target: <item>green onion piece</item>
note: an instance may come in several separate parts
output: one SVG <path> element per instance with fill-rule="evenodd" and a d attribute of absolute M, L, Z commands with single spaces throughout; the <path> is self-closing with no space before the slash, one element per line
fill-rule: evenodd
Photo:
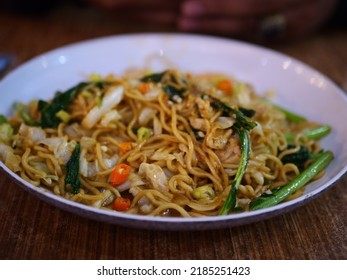
<path fill-rule="evenodd" d="M 239 134 L 241 142 L 241 149 L 242 151 L 241 156 L 241 160 L 234 180 L 232 183 L 230 191 L 224 204 L 222 208 L 219 213 L 219 215 L 224 215 L 228 214 L 231 210 L 235 209 L 236 204 L 237 192 L 237 191 L 247 167 L 249 158 L 250 150 L 250 141 L 248 132 L 244 129 L 243 129 L 239 131 Z"/>
<path fill-rule="evenodd" d="M 278 189 L 274 194 L 267 197 L 258 197 L 257 199 L 250 203 L 250 210 L 257 210 L 269 207 L 276 205 L 285 199 L 305 185 L 317 174 L 325 168 L 326 168 L 333 158 L 333 153 L 330 151 L 326 151 L 319 154 L 316 158 L 314 162 L 309 166 L 299 175 L 291 181 L 286 184 Z"/>
<path fill-rule="evenodd" d="M 198 200 L 207 201 L 208 201 L 214 198 L 216 194 L 212 186 L 210 185 L 205 185 L 198 187 L 194 189 L 193 193 L 193 197 Z"/>
<path fill-rule="evenodd" d="M 56 113 L 56 117 L 57 117 L 64 123 L 68 123 L 70 121 L 71 117 L 71 115 L 67 112 L 64 110 L 60 110 L 60 111 Z"/>
<path fill-rule="evenodd" d="M 150 138 L 151 133 L 150 129 L 144 127 L 140 127 L 142 128 L 138 129 L 137 133 L 137 137 L 139 142 L 142 142 Z"/>
<path fill-rule="evenodd" d="M 84 97 L 87 98 L 93 98 L 94 96 L 90 91 L 86 90 L 82 90 L 80 94 Z"/>

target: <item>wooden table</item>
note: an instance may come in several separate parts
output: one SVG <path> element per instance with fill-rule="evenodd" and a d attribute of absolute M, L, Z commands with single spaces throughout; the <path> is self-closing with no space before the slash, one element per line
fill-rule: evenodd
<path fill-rule="evenodd" d="M 163 232 L 131 229 L 98 222 L 86 219 L 53 207 L 29 194 L 9 179 L 4 172 L 0 170 L 0 259 L 347 259 L 347 179 L 346 175 L 333 187 L 311 202 L 289 213 L 256 223 L 239 227 L 199 232 Z M 156 26 L 147 26 L 135 27 L 123 24 L 112 17 L 86 9 L 79 9 L 75 7 L 63 7 L 46 16 L 32 17 L 10 14 L 0 11 L 0 53 L 13 52 L 17 57 L 17 65 L 41 53 L 66 44 L 96 37 L 125 33 L 149 31 L 164 31 Z M 347 30 L 329 29 L 301 40 L 287 44 L 279 44 L 271 47 L 301 60 L 325 74 L 347 91 Z"/>

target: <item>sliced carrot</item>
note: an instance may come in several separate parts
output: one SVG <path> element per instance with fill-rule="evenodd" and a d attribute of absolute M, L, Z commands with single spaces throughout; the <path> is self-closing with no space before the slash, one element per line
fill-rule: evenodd
<path fill-rule="evenodd" d="M 127 198 L 119 197 L 118 197 L 114 200 L 113 205 L 113 209 L 119 211 L 124 211 L 130 208 L 131 202 L 131 200 Z"/>
<path fill-rule="evenodd" d="M 139 91 L 143 94 L 147 93 L 150 89 L 150 87 L 149 83 L 141 83 L 139 86 Z"/>
<path fill-rule="evenodd" d="M 120 154 L 124 154 L 129 151 L 133 149 L 133 142 L 126 141 L 128 142 L 122 142 L 119 146 Z"/>
<path fill-rule="evenodd" d="M 220 90 L 228 94 L 231 94 L 233 90 L 231 81 L 224 79 L 219 82 L 218 81 L 217 88 Z"/>
<path fill-rule="evenodd" d="M 121 163 L 121 164 L 116 165 L 109 179 L 109 183 L 116 187 L 121 184 L 125 182 L 129 176 L 130 172 L 131 172 L 131 168 L 129 165 Z"/>

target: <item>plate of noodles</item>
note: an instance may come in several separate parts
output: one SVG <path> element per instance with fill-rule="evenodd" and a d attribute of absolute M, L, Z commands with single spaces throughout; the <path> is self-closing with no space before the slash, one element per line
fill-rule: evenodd
<path fill-rule="evenodd" d="M 237 41 L 207 36 L 175 34 L 134 34 L 95 39 L 55 49 L 30 60 L 7 75 L 0 83 L 0 166 L 21 187 L 56 207 L 96 220 L 131 227 L 165 230 L 199 230 L 235 226 L 261 220 L 292 210 L 320 194 L 345 173 L 347 168 L 347 127 L 339 120 L 347 119 L 347 95 L 324 75 L 291 57 L 257 46 Z"/>

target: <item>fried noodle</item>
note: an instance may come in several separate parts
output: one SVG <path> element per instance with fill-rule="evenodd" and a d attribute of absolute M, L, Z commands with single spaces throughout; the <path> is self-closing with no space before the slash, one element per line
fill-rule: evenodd
<path fill-rule="evenodd" d="M 295 122 L 288 120 L 283 112 L 255 92 L 252 86 L 225 75 L 215 74 L 194 75 L 173 70 L 168 70 L 144 80 L 145 72 L 127 73 L 122 76 L 93 77 L 85 86 L 81 88 L 65 110 L 70 119 L 63 120 L 55 127 L 32 126 L 28 124 L 18 110 L 8 121 L 15 131 L 8 146 L 11 158 L 3 156 L 2 160 L 15 172 L 31 184 L 49 189 L 55 194 L 64 198 L 95 207 L 112 210 L 114 200 L 120 196 L 131 199 L 131 206 L 123 212 L 143 215 L 196 217 L 217 215 L 226 198 L 240 162 L 241 152 L 240 138 L 234 125 L 238 118 L 232 114 L 227 115 L 213 104 L 215 98 L 236 110 L 247 109 L 253 111 L 253 115 L 247 118 L 257 125 L 249 131 L 251 149 L 248 165 L 237 192 L 237 208 L 248 212 L 250 202 L 261 195 L 287 183 L 302 171 L 295 163 L 285 163 L 281 160 L 287 155 L 296 154 L 303 145 L 311 154 L 320 151 L 320 143 L 306 138 L 302 131 L 318 126 L 313 122 L 307 121 Z M 78 142 L 81 147 L 79 162 L 79 189 L 75 194 L 70 184 L 66 184 L 66 166 Z M 109 179 L 116 165 L 122 163 L 131 167 L 131 173 L 125 182 L 115 187 Z M 41 114 L 38 100 L 22 106 L 32 120 L 40 122 Z M 121 144 L 130 141 L 131 149 L 122 152 Z M 287 140 L 286 134 L 295 135 L 294 140 Z M 231 87 L 220 86 L 227 81 Z M 302 189 L 292 197 L 303 194 Z M 117 91 L 119 96 L 110 96 Z M 119 102 L 111 103 L 119 97 Z"/>

